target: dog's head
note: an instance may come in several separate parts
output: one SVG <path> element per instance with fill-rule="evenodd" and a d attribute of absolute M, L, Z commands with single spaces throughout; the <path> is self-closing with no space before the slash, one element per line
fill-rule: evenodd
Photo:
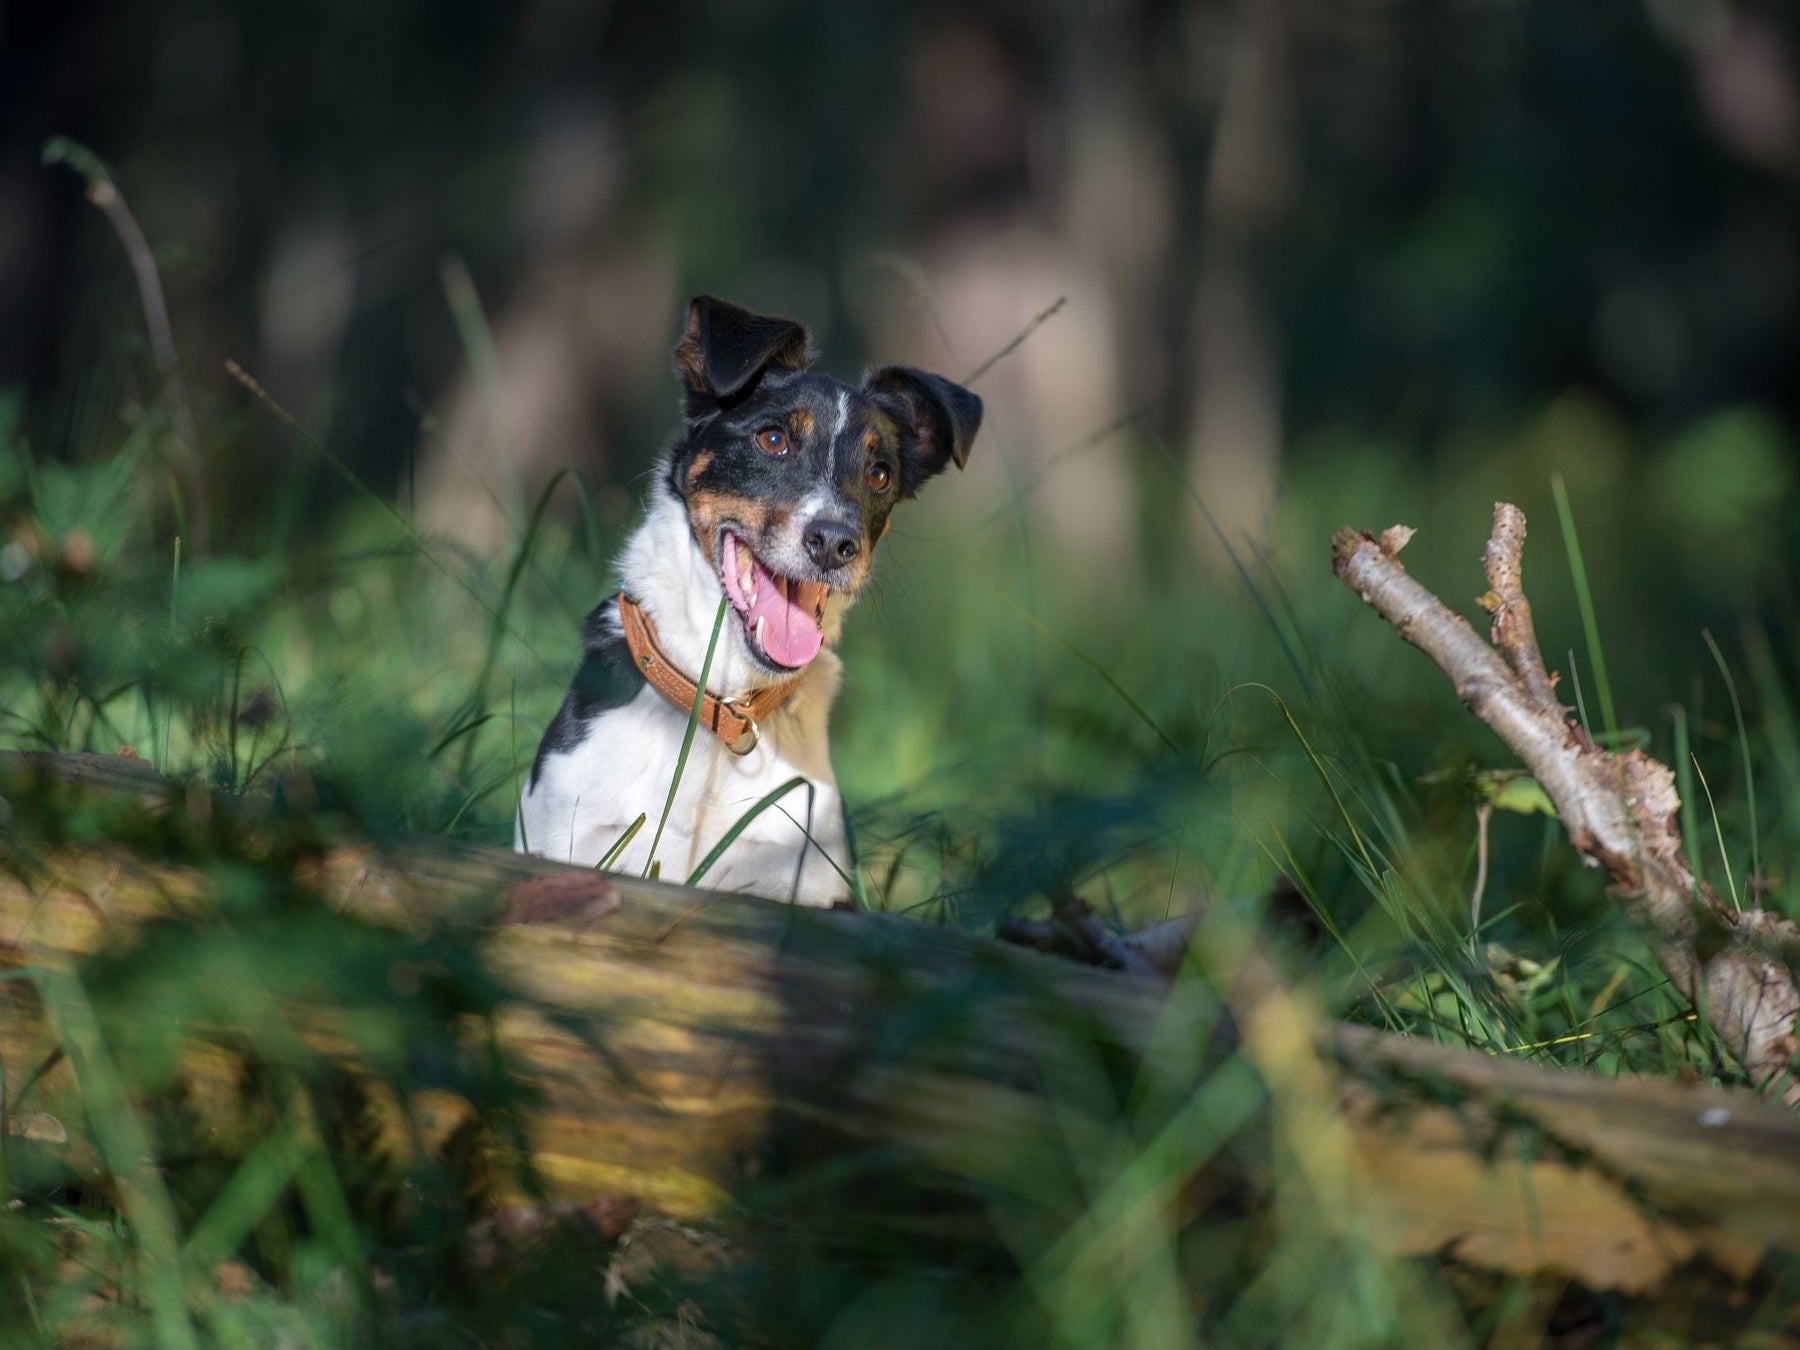
<path fill-rule="evenodd" d="M 693 299 L 673 360 L 684 389 L 685 425 L 669 461 L 669 486 L 686 507 L 697 546 L 712 561 L 752 659 L 771 671 L 794 670 L 810 662 L 823 644 L 821 621 L 832 593 L 853 597 L 868 579 L 873 551 L 888 529 L 891 510 L 952 462 L 963 467 L 983 413 L 979 397 L 942 377 L 903 367 L 875 369 L 858 388 L 810 370 L 809 333 L 795 321 L 755 314 L 706 295 Z"/>

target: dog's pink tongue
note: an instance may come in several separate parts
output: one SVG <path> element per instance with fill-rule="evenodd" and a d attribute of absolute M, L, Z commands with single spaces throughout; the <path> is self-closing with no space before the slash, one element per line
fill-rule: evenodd
<path fill-rule="evenodd" d="M 754 631 L 759 620 L 763 620 L 760 639 L 763 651 L 773 662 L 792 668 L 804 667 L 816 656 L 824 641 L 817 615 L 825 588 L 816 584 L 797 582 L 763 572 L 759 562 L 756 597 L 746 616 L 747 625 Z"/>

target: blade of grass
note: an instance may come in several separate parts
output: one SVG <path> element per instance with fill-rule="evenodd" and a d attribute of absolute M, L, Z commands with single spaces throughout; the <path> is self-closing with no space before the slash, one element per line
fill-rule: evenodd
<path fill-rule="evenodd" d="M 804 786 L 808 791 L 809 815 L 815 790 L 813 784 L 802 775 L 795 775 L 767 793 L 737 819 L 687 878 L 687 885 L 696 886 L 723 854 L 741 835 L 745 828 L 794 788 Z"/>
<path fill-rule="evenodd" d="M 34 981 L 57 1029 L 58 1039 L 81 1086 L 85 1112 L 96 1146 L 118 1188 L 121 1209 L 141 1256 L 154 1339 L 162 1347 L 199 1347 L 186 1310 L 174 1205 L 155 1163 L 152 1139 L 133 1107 L 125 1084 L 109 1053 L 99 1019 L 77 977 L 66 972 L 40 968 Z"/>
<path fill-rule="evenodd" d="M 178 631 L 179 595 L 182 541 L 181 536 L 176 535 L 173 542 L 173 561 L 170 596 L 170 630 L 172 639 Z M 173 704 L 166 704 L 163 710 L 164 718 L 163 741 L 158 771 L 167 774 L 169 770 L 169 743 L 174 715 Z"/>
<path fill-rule="evenodd" d="M 440 281 L 465 355 L 476 376 L 484 400 L 489 406 L 500 445 L 499 461 L 515 470 L 504 486 L 515 510 L 520 498 L 513 418 L 507 393 L 498 343 L 465 260 L 452 252 L 440 261 Z"/>
<path fill-rule="evenodd" d="M 796 818 L 783 805 L 774 807 L 794 823 L 810 845 L 845 883 L 860 908 L 867 909 L 865 893 L 859 878 L 845 872 L 818 841 L 813 834 L 810 826 L 814 797 L 809 783 L 807 822 L 803 822 Z M 800 872 L 796 868 L 796 889 L 798 885 Z"/>
<path fill-rule="evenodd" d="M 0 1060 L 0 1192 L 11 1198 L 15 1195 L 14 1180 L 15 1174 L 10 1143 L 13 1136 L 13 1125 L 9 1103 L 10 1087 L 4 1062 Z M 32 978 L 31 974 L 25 974 L 21 978 Z M 31 968 L 25 966 L 22 970 L 29 972 Z M 1 983 L 5 976 L 0 976 Z"/>
<path fill-rule="evenodd" d="M 1741 702 L 1734 678 L 1718 644 L 1709 630 L 1703 628 L 1702 636 L 1717 665 L 1726 686 L 1735 721 L 1739 751 L 1744 777 L 1751 839 L 1751 867 L 1748 880 L 1751 884 L 1762 875 L 1760 863 L 1760 837 L 1757 799 L 1749 740 Z"/>
<path fill-rule="evenodd" d="M 1794 711 L 1782 679 L 1777 670 L 1769 634 L 1761 625 L 1747 628 L 1746 647 L 1753 689 L 1762 712 L 1760 729 L 1782 790 L 1777 799 L 1783 821 L 1791 833 L 1796 823 L 1795 813 L 1800 807 L 1800 735 L 1796 734 Z"/>
<path fill-rule="evenodd" d="M 969 533 L 976 534 L 991 527 L 1045 486 L 1063 464 L 1082 455 L 1103 447 L 1115 437 L 1158 409 L 1168 398 L 1162 395 L 1061 448 L 1044 459 L 1039 467 L 1021 481 L 1013 497 L 998 503 L 975 522 Z"/>
<path fill-rule="evenodd" d="M 427 543 L 412 521 L 383 497 L 372 489 L 316 436 L 309 431 L 271 395 L 252 375 L 233 359 L 226 359 L 225 366 L 232 378 L 261 403 L 295 434 L 300 443 L 322 459 L 358 495 L 397 525 L 413 551 L 460 588 L 483 610 L 492 616 L 496 608 L 481 595 L 473 583 L 453 570 Z M 513 636 L 534 659 L 545 665 L 550 665 L 522 634 L 514 632 Z"/>
<path fill-rule="evenodd" d="M 426 757 L 432 759 L 458 740 L 471 735 L 482 726 L 493 719 L 494 714 L 484 713 L 477 715 L 470 715 L 464 720 L 459 720 L 433 744 Z M 468 706 L 466 702 L 459 708 L 459 712 L 466 711 Z"/>
<path fill-rule="evenodd" d="M 1025 594 L 1027 606 L 1036 609 L 1037 571 L 1032 548 L 1032 522 L 1023 497 L 1021 472 L 1010 453 L 1001 428 L 991 415 L 983 427 L 983 437 L 990 442 L 1005 482 L 1004 499 L 1011 515 L 1018 543 L 1019 582 Z M 891 271 L 909 291 L 912 299 L 930 319 L 952 360 L 957 360 L 956 345 L 945 321 L 943 310 L 923 269 L 900 254 L 876 253 L 868 259 L 874 267 Z M 1042 669 L 1038 647 L 1035 642 L 1027 646 L 1025 670 L 1017 685 L 1025 706 L 1038 709 L 1043 703 Z M 980 375 L 1025 340 L 1042 320 L 1033 320 L 1017 338 L 974 369 Z M 1025 752 L 1033 772 L 1042 770 L 1043 752 L 1041 738 L 1031 738 Z"/>
<path fill-rule="evenodd" d="M 651 843 L 649 855 L 643 875 L 649 877 L 659 874 L 656 854 L 669 817 L 693 742 L 717 644 L 728 607 L 728 599 L 722 594 L 696 686 L 695 695 L 663 809 Z"/>
<path fill-rule="evenodd" d="M 1146 438 L 1197 508 L 1219 546 L 1231 563 L 1248 593 L 1261 612 L 1269 630 L 1275 636 L 1308 699 L 1313 695 L 1313 683 L 1289 635 L 1284 629 L 1274 608 L 1253 579 L 1247 565 L 1238 550 L 1229 540 L 1182 465 L 1158 436 L 1146 434 Z"/>
<path fill-rule="evenodd" d="M 352 1288 L 367 1286 L 366 1258 L 358 1228 L 341 1179 L 323 1148 L 313 1147 L 302 1151 L 295 1175 L 296 1188 L 310 1227 L 333 1251 L 351 1277 Z"/>
<path fill-rule="evenodd" d="M 1716 807 L 1704 772 L 1695 757 L 1694 768 L 1706 797 L 1714 828 L 1715 837 L 1725 872 L 1727 884 L 1734 911 L 1741 912 L 1741 905 L 1735 883 Z"/>
<path fill-rule="evenodd" d="M 595 865 L 595 870 L 607 871 L 641 830 L 647 820 L 647 814 L 641 812 Z"/>
<path fill-rule="evenodd" d="M 1273 702 L 1314 770 L 1315 774 L 1330 796 L 1339 817 L 1344 823 L 1355 843 L 1363 865 L 1371 878 L 1378 878 L 1384 869 L 1378 867 L 1361 832 L 1350 813 L 1325 763 L 1293 715 L 1286 701 L 1273 687 L 1257 682 L 1246 682 L 1233 689 L 1257 690 L 1266 694 Z"/>
<path fill-rule="evenodd" d="M 583 533 L 588 560 L 594 569 L 594 578 L 598 589 L 606 590 L 609 561 L 602 551 L 600 519 L 590 489 L 583 474 L 570 466 L 558 472 L 557 478 L 566 475 L 577 496 L 581 514 Z"/>
<path fill-rule="evenodd" d="M 181 1251 L 183 1265 L 191 1272 L 202 1272 L 235 1253 L 245 1238 L 282 1199 L 303 1163 L 310 1143 L 295 1130 L 285 1127 L 259 1141 L 247 1155 L 215 1199 L 190 1229 Z"/>
<path fill-rule="evenodd" d="M 448 822 L 439 833 L 447 835 L 453 831 L 471 807 L 514 779 L 516 770 L 510 763 L 504 767 L 491 773 L 488 781 L 468 791 Z"/>
<path fill-rule="evenodd" d="M 1049 626 L 1028 612 L 996 587 L 994 592 L 1024 620 L 1098 675 L 1132 712 L 1172 751 L 1186 761 L 1189 756 L 1112 674 L 1092 658 Z"/>
<path fill-rule="evenodd" d="M 1560 474 L 1552 474 L 1552 488 L 1570 567 L 1608 746 L 1616 747 L 1618 740 L 1618 724 L 1594 606 L 1566 487 Z"/>
<path fill-rule="evenodd" d="M 1579 668 L 1573 648 L 1567 651 L 1567 661 L 1575 700 L 1578 719 L 1584 731 L 1593 737 L 1592 724 L 1586 707 L 1584 692 L 1579 673 Z"/>
<path fill-rule="evenodd" d="M 174 467 L 195 507 L 194 528 L 204 530 L 207 520 L 205 482 L 198 454 L 194 420 L 185 382 L 182 377 L 165 295 L 152 248 L 112 176 L 109 165 L 85 146 L 60 135 L 46 141 L 40 154 L 43 165 L 66 164 L 87 181 L 86 198 L 102 212 L 122 246 L 134 276 L 155 362 L 163 381 L 163 394 L 178 447 Z"/>
<path fill-rule="evenodd" d="M 1263 1084 L 1245 1057 L 1235 1055 L 1211 1072 L 1203 1091 L 1197 1093 L 1130 1157 L 1056 1242 L 1044 1248 L 1027 1271 L 1027 1281 L 1069 1344 L 1094 1343 L 1089 1332 L 1114 1330 L 1096 1317 L 1112 1322 L 1122 1312 L 1105 1297 L 1146 1226 L 1166 1225 L 1182 1185 L 1249 1123 L 1267 1099 Z"/>
<path fill-rule="evenodd" d="M 526 530 L 507 573 L 498 604 L 492 612 L 482 663 L 468 700 L 468 705 L 478 716 L 482 712 L 488 684 L 498 662 L 500 648 L 506 633 L 506 623 L 522 576 L 530 560 L 549 505 L 557 488 L 573 472 L 566 467 L 553 475 L 539 495 L 528 521 Z M 456 775 L 459 780 L 467 779 L 478 739 L 471 734 L 465 739 Z"/>
<path fill-rule="evenodd" d="M 1704 877 L 1699 840 L 1699 825 L 1694 791 L 1693 758 L 1686 709 L 1677 703 L 1672 709 L 1673 733 L 1672 761 L 1676 766 L 1681 807 L 1681 827 L 1685 853 L 1691 874 L 1697 879 Z"/>
<path fill-rule="evenodd" d="M 1390 1030 L 1399 1030 L 1402 1026 L 1401 1017 L 1388 998 L 1373 972 L 1369 969 L 1318 894 L 1316 888 L 1296 857 L 1284 833 L 1277 826 L 1269 831 L 1280 848 L 1280 856 L 1276 854 L 1265 837 L 1256 837 L 1256 846 L 1274 869 L 1290 880 L 1338 952 L 1346 959 L 1372 999 Z"/>
<path fill-rule="evenodd" d="M 517 682 L 516 677 L 509 683 L 509 758 L 513 781 L 513 816 L 517 830 L 518 842 L 522 851 L 529 852 L 529 841 L 526 837 L 522 807 L 522 790 L 520 786 L 521 766 L 517 741 L 518 717 L 516 707 Z"/>

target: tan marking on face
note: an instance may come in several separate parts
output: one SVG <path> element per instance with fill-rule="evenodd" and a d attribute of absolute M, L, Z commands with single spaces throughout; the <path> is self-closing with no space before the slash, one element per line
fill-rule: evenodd
<path fill-rule="evenodd" d="M 697 541 L 708 556 L 716 559 L 716 548 L 719 528 L 727 521 L 733 522 L 737 530 L 753 547 L 765 536 L 770 523 L 767 505 L 751 497 L 702 489 L 690 494 L 687 501 L 691 529 Z"/>
<path fill-rule="evenodd" d="M 865 456 L 871 456 L 877 453 L 882 447 L 882 439 L 880 433 L 875 428 L 871 428 L 864 433 L 863 445 Z"/>
<path fill-rule="evenodd" d="M 709 450 L 701 452 L 690 466 L 686 474 L 687 482 L 691 487 L 713 462 L 716 454 Z"/>
<path fill-rule="evenodd" d="M 804 439 L 811 436 L 815 428 L 815 421 L 811 413 L 804 409 L 796 409 L 788 414 L 788 424 L 792 437 L 796 440 Z"/>
<path fill-rule="evenodd" d="M 851 566 L 847 577 L 840 574 L 839 587 L 851 594 L 858 593 L 868 579 L 870 572 L 872 547 L 864 547 L 857 561 Z"/>
<path fill-rule="evenodd" d="M 705 489 L 689 493 L 687 504 L 693 536 L 707 556 L 717 561 L 719 531 L 727 521 L 743 541 L 756 551 L 771 535 L 779 533 L 791 521 L 791 506 L 771 506 L 751 497 Z M 865 545 L 855 562 L 832 573 L 831 588 L 851 594 L 858 592 L 868 579 L 872 562 L 873 545 L 868 545 L 865 533 Z M 888 522 L 884 521 L 880 537 L 885 536 Z"/>

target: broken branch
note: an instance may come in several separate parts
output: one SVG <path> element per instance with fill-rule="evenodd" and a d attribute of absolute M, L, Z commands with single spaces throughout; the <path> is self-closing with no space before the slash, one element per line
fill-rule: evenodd
<path fill-rule="evenodd" d="M 1492 645 L 1409 574 L 1397 557 L 1411 531 L 1390 530 L 1379 537 L 1346 528 L 1333 538 L 1334 572 L 1407 641 L 1431 657 L 1451 680 L 1461 701 L 1517 754 L 1552 800 L 1575 848 L 1590 864 L 1605 867 L 1615 895 L 1646 929 L 1660 964 L 1683 996 L 1701 1008 L 1717 1036 L 1755 1084 L 1778 1091 L 1790 1105 L 1800 1104 L 1800 1085 L 1792 1076 L 1800 1000 L 1790 958 L 1800 947 L 1800 928 L 1761 909 L 1736 913 L 1687 868 L 1678 826 L 1680 803 L 1669 768 L 1638 749 L 1619 754 L 1597 746 L 1557 699 L 1538 646 L 1521 579 L 1526 520 L 1516 506 L 1498 502 L 1484 557 L 1490 590 L 1481 603 L 1493 618 Z"/>

